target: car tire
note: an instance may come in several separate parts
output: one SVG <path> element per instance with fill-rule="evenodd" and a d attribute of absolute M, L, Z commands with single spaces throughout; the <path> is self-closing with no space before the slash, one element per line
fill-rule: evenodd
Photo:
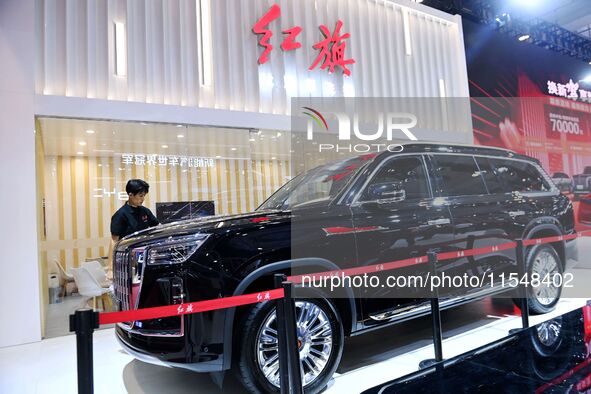
<path fill-rule="evenodd" d="M 533 314 L 542 314 L 550 312 L 554 309 L 560 298 L 562 286 L 563 265 L 557 252 L 552 246 L 543 244 L 534 246 L 526 251 L 526 256 L 527 278 L 529 284 L 526 289 L 528 298 L 529 313 Z M 548 275 L 549 282 L 561 284 L 558 287 L 541 284 L 537 287 L 531 286 L 532 274 L 537 274 L 540 282 Z M 514 299 L 515 305 L 520 306 L 520 299 Z M 560 279 L 552 280 L 560 274 Z"/>
<path fill-rule="evenodd" d="M 342 324 L 337 311 L 331 302 L 325 298 L 304 298 L 296 300 L 296 320 L 298 324 L 298 341 L 301 345 L 300 350 L 300 358 L 306 354 L 301 364 L 303 379 L 304 393 L 318 393 L 325 387 L 336 370 L 341 359 L 344 343 L 344 334 Z M 276 335 L 273 339 L 273 326 L 276 330 L 275 307 L 274 301 L 254 305 L 245 316 L 237 329 L 239 356 L 238 354 L 237 377 L 250 393 L 279 393 L 278 370 L 278 364 L 268 361 L 279 355 L 273 349 L 273 344 L 276 344 Z M 270 378 L 265 377 L 262 366 L 266 362 L 274 367 L 268 369 Z M 325 356 L 327 361 L 318 364 L 310 360 L 319 359 L 318 354 Z M 319 373 L 311 370 L 310 366 L 316 366 L 320 368 Z M 259 353 L 259 347 L 265 349 Z M 305 320 L 310 325 L 306 328 Z M 326 339 L 329 332 L 330 340 Z"/>

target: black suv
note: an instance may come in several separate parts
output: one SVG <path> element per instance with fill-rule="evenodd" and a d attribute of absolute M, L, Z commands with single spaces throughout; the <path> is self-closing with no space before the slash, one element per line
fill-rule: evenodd
<path fill-rule="evenodd" d="M 256 292 L 272 288 L 273 273 L 329 271 L 390 262 L 424 255 L 430 250 L 445 252 L 499 245 L 514 240 L 575 233 L 572 204 L 555 186 L 536 160 L 507 150 L 481 147 L 414 143 L 404 145 L 402 152 L 365 155 L 318 167 L 297 176 L 281 188 L 253 213 L 203 218 L 164 225 L 131 235 L 117 243 L 114 254 L 115 295 L 120 309 L 142 308 L 198 301 Z M 279 385 L 276 320 L 273 303 L 267 302 L 251 306 L 190 315 L 118 324 L 116 334 L 125 349 L 140 360 L 202 372 L 221 372 L 234 367 L 246 388 L 253 392 L 277 392 Z M 324 387 L 338 366 L 345 337 L 430 313 L 426 298 L 401 293 L 394 287 L 366 288 L 346 292 L 344 297 L 331 297 L 319 290 L 297 297 L 296 306 L 303 383 L 307 392 L 317 392 Z M 460 275 L 464 273 L 475 275 L 515 271 L 515 249 L 500 250 L 486 255 L 462 257 L 440 262 L 436 269 Z M 575 241 L 563 241 L 529 248 L 525 256 L 529 273 L 562 273 L 568 264 L 576 260 Z M 550 285 L 528 290 L 531 312 L 542 313 L 552 310 L 561 295 L 561 288 Z M 507 290 L 495 284 L 444 294 L 441 307 L 449 307 Z M 402 273 L 406 268 L 380 274 Z"/>

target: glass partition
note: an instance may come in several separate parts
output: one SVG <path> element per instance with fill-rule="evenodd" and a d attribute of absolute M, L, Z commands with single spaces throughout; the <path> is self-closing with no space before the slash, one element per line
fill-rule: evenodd
<path fill-rule="evenodd" d="M 125 188 L 128 179 L 144 179 L 151 186 L 143 204 L 162 222 L 186 219 L 199 216 L 235 214 L 253 211 L 290 178 L 290 137 L 288 132 L 166 124 L 51 118 L 37 118 L 39 165 L 44 180 L 39 187 L 43 205 L 40 251 L 42 267 L 48 283 L 41 282 L 48 297 L 46 337 L 67 334 L 67 315 L 80 304 L 95 302 L 99 308 L 110 308 L 108 296 L 93 298 L 77 294 L 76 278 L 71 278 L 78 268 L 91 266 L 97 261 L 109 276 L 110 218 L 128 199 Z M 108 286 L 108 276 L 104 284 Z"/>

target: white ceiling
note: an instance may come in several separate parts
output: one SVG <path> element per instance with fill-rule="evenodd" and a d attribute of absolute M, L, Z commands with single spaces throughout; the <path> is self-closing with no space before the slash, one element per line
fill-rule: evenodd
<path fill-rule="evenodd" d="M 216 128 L 198 126 L 129 122 L 56 118 L 38 118 L 38 130 L 42 133 L 43 149 L 46 156 L 120 156 L 125 153 L 136 154 L 151 154 L 206 157 L 217 158 L 244 158 L 269 159 L 289 156 L 290 137 L 289 133 L 272 130 L 259 130 Z M 95 132 L 90 134 L 86 131 L 91 130 Z"/>

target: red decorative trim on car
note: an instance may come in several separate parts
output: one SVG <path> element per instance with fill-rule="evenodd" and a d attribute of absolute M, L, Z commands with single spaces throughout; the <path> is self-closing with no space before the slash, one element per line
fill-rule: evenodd
<path fill-rule="evenodd" d="M 358 233 L 363 232 L 381 230 L 385 228 L 378 226 L 356 227 L 347 227 L 341 226 L 343 227 L 335 227 L 323 228 L 323 229 L 327 235 L 334 235 L 343 234 Z"/>
<path fill-rule="evenodd" d="M 267 221 L 271 220 L 270 219 L 269 217 L 257 217 L 259 218 L 254 218 L 250 220 L 253 223 L 257 223 Z"/>

